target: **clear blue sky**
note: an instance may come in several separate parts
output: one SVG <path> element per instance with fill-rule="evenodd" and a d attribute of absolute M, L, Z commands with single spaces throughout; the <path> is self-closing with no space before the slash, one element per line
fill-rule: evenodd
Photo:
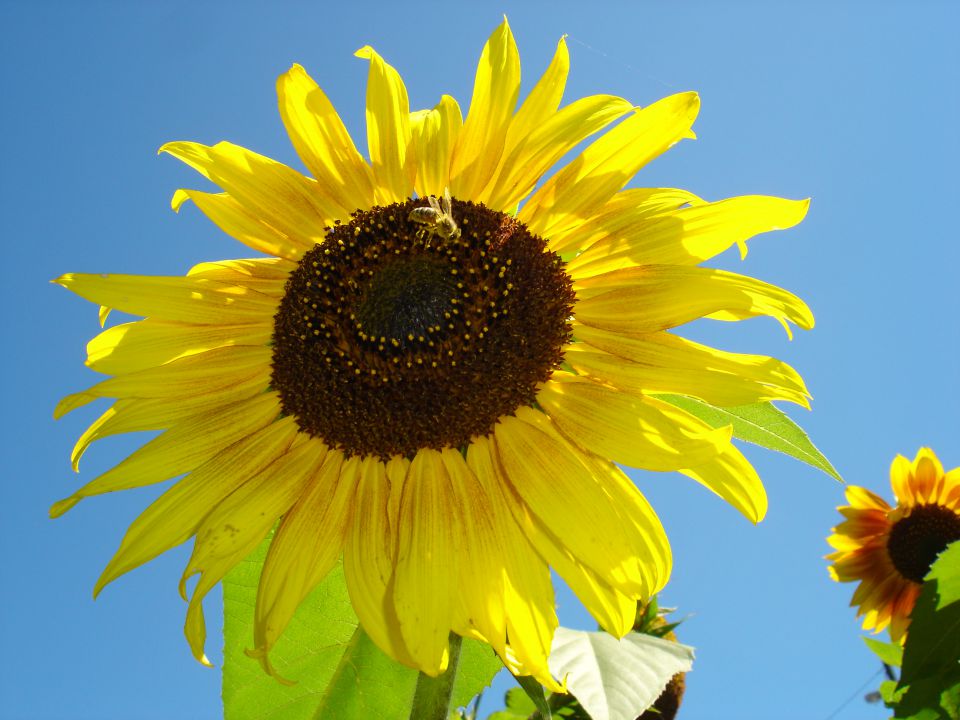
<path fill-rule="evenodd" d="M 82 364 L 85 342 L 97 332 L 96 309 L 47 282 L 65 271 L 179 274 L 196 262 L 246 254 L 191 207 L 178 217 L 168 209 L 172 191 L 200 180 L 155 149 L 169 139 L 230 140 L 298 166 L 275 109 L 274 79 L 295 61 L 304 65 L 332 97 L 356 139 L 363 137 L 365 63 L 351 55 L 369 42 L 405 76 L 413 107 L 429 107 L 445 91 L 467 103 L 481 44 L 506 11 L 519 43 L 526 87 L 545 67 L 560 35 L 568 33 L 573 66 L 567 99 L 609 91 L 643 104 L 677 91 L 695 89 L 703 95 L 697 142 L 685 142 L 645 169 L 634 184 L 685 187 L 709 199 L 751 193 L 814 198 L 808 219 L 796 230 L 760 237 L 743 265 L 730 253 L 718 262 L 791 289 L 810 302 L 818 327 L 789 343 L 773 321 L 697 326 L 693 334 L 727 349 L 776 354 L 802 371 L 814 396 L 814 412 L 792 411 L 848 480 L 890 495 L 886 471 L 894 454 L 932 445 L 948 467 L 960 465 L 958 406 L 958 232 L 950 214 L 960 193 L 958 5 L 954 2 L 776 3 L 470 3 L 343 4 L 214 2 L 53 2 L 0 0 L 2 114 L 0 118 L 0 220 L 6 257 L 3 374 L 11 384 L 3 406 L 2 577 L 0 716 L 14 718 L 215 718 L 219 711 L 219 674 L 193 662 L 181 634 L 184 608 L 175 591 L 186 547 L 126 577 L 92 602 L 92 585 L 129 523 L 158 492 L 155 488 L 85 502 L 60 521 L 47 520 L 47 506 L 131 451 L 131 440 L 106 441 L 88 455 L 78 477 L 69 469 L 69 448 L 99 410 L 88 409 L 55 424 L 50 415 L 58 398 L 95 381 Z M 638 474 L 636 478 L 660 514 L 673 543 L 676 570 L 663 601 L 690 615 L 680 635 L 698 651 L 682 720 L 773 718 L 870 720 L 886 713 L 857 699 L 831 716 L 879 667 L 863 646 L 848 603 L 852 588 L 829 582 L 822 559 L 842 485 L 797 462 L 747 448 L 770 492 L 770 513 L 756 528 L 719 500 L 680 476 Z M 562 593 L 560 616 L 567 625 L 593 625 L 569 593 Z M 211 650 L 217 652 L 218 599 L 210 596 Z"/>

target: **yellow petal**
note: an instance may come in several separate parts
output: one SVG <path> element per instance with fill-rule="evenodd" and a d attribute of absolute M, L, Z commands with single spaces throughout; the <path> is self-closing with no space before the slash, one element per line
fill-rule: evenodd
<path fill-rule="evenodd" d="M 344 571 L 351 602 L 366 633 L 385 654 L 407 665 L 416 665 L 407 649 L 400 631 L 400 624 L 393 602 L 393 575 L 398 543 L 396 523 L 397 515 L 391 512 L 390 500 L 398 479 L 378 458 L 370 457 L 361 462 L 352 460 L 359 485 L 357 489 L 353 520 L 347 530 L 344 549 Z M 398 481 L 402 492 L 403 477 Z M 399 465 L 395 463 L 391 471 Z"/>
<path fill-rule="evenodd" d="M 521 210 L 519 217 L 533 233 L 546 237 L 580 224 L 590 217 L 627 183 L 640 168 L 681 139 L 690 135 L 690 128 L 699 109 L 699 99 L 695 93 L 682 93 L 661 100 L 645 109 L 640 110 L 592 143 L 579 156 L 549 179 L 528 201 Z"/>
<path fill-rule="evenodd" d="M 223 141 L 211 147 L 191 142 L 170 142 L 161 147 L 159 152 L 165 152 L 181 160 L 221 187 L 248 211 L 288 237 L 295 237 L 304 242 L 320 242 L 325 236 L 325 228 L 341 215 L 339 207 L 323 194 L 317 182 L 280 163 L 236 145 Z"/>
<path fill-rule="evenodd" d="M 88 343 L 86 364 L 95 371 L 111 375 L 134 372 L 172 361 L 178 358 L 226 346 L 265 346 L 270 342 L 272 334 L 272 317 L 263 319 L 264 323 L 253 325 L 192 325 L 158 320 L 153 318 L 114 326 L 100 333 Z"/>
<path fill-rule="evenodd" d="M 184 202 L 190 199 L 215 224 L 226 233 L 251 248 L 275 256 L 296 260 L 314 245 L 314 240 L 306 240 L 297 236 L 291 237 L 267 224 L 263 219 L 249 211 L 232 197 L 226 193 L 215 194 L 194 190 L 178 189 L 172 198 L 171 205 L 174 211 L 179 212 Z"/>
<path fill-rule="evenodd" d="M 296 269 L 298 263 L 279 257 L 266 258 L 236 259 L 204 262 L 194 265 L 187 273 L 188 277 L 216 280 L 227 285 L 242 285 L 267 296 L 279 298 L 283 297 L 285 285 L 291 272 Z"/>
<path fill-rule="evenodd" d="M 579 372 L 632 393 L 675 393 L 697 397 L 717 406 L 734 406 L 769 400 L 788 400 L 809 408 L 806 388 L 799 374 L 787 364 L 770 357 L 722 352 L 666 333 L 632 337 L 577 324 L 574 331 L 578 341 L 565 349 L 565 360 Z"/>
<path fill-rule="evenodd" d="M 174 485 L 149 506 L 129 527 L 119 548 L 101 575 L 94 590 L 95 597 L 108 583 L 185 541 L 196 532 L 202 520 L 226 497 L 286 452 L 298 432 L 294 419 L 290 416 L 259 430 L 222 451 Z"/>
<path fill-rule="evenodd" d="M 105 380 L 82 392 L 73 395 L 92 398 L 115 397 L 166 398 L 214 393 L 251 378 L 260 378 L 265 389 L 269 382 L 272 353 L 269 347 L 227 346 L 179 358 L 168 363 L 124 374 Z M 72 409 L 80 405 L 78 401 L 65 398 L 64 406 Z M 58 411 L 55 416 L 60 417 L 63 413 Z"/>
<path fill-rule="evenodd" d="M 69 497 L 54 504 L 50 511 L 51 517 L 57 517 L 71 508 L 83 498 L 114 491 L 150 485 L 195 469 L 226 447 L 277 420 L 280 410 L 279 398 L 273 393 L 263 393 L 253 399 L 204 413 L 174 426 L 136 451 L 116 466 L 85 485 Z"/>
<path fill-rule="evenodd" d="M 634 467 L 662 471 L 674 470 L 709 460 L 723 450 L 730 437 L 730 428 L 713 429 L 695 418 L 653 398 L 627 394 L 583 378 L 565 377 L 555 372 L 554 378 L 540 388 L 537 401 L 565 435 L 578 445 L 601 457 Z"/>
<path fill-rule="evenodd" d="M 494 209 L 507 211 L 528 195 L 538 181 L 558 160 L 580 142 L 630 111 L 632 107 L 631 103 L 619 97 L 603 95 L 580 99 L 562 109 L 533 130 L 521 141 L 510 155 L 503 158 L 498 175 L 479 198 Z"/>
<path fill-rule="evenodd" d="M 367 104 L 366 115 L 369 152 L 375 180 L 375 201 L 381 204 L 399 202 L 409 197 L 413 188 L 416 166 L 408 157 L 411 140 L 408 96 L 401 77 L 393 67 L 388 64 L 368 45 L 355 52 L 356 57 L 370 60 L 367 89 Z"/>
<path fill-rule="evenodd" d="M 297 153 L 325 193 L 341 208 L 349 212 L 355 209 L 368 209 L 374 204 L 374 183 L 371 169 L 358 151 L 341 119 L 329 99 L 300 65 L 294 64 L 289 71 L 277 79 L 277 91 L 281 117 Z"/>
<path fill-rule="evenodd" d="M 232 384 L 216 392 L 178 398 L 172 401 L 167 398 L 127 398 L 119 400 L 99 417 L 79 438 L 71 452 L 71 463 L 74 471 L 78 471 L 81 458 L 92 443 L 100 439 L 122 433 L 167 429 L 192 417 L 250 399 L 264 391 L 265 383 L 261 377 Z"/>
<path fill-rule="evenodd" d="M 203 650 L 206 633 L 201 600 L 233 567 L 247 556 L 266 536 L 278 518 L 290 508 L 299 497 L 305 485 L 317 472 L 327 452 L 326 446 L 320 441 L 310 439 L 294 444 L 291 449 L 222 501 L 203 521 L 197 532 L 193 553 L 181 578 L 180 592 L 186 598 L 186 581 L 197 573 L 200 577 L 190 597 L 185 625 L 185 634 L 195 658 L 202 662 L 206 659 Z"/>
<path fill-rule="evenodd" d="M 350 520 L 356 485 L 356 473 L 349 471 L 357 465 L 356 460 L 348 470 L 339 451 L 329 451 L 293 506 L 285 515 L 271 542 L 260 577 L 254 616 L 254 653 L 267 671 L 271 670 L 267 655 L 290 621 L 300 604 L 333 567 L 340 557 L 346 530 Z"/>
<path fill-rule="evenodd" d="M 460 451 L 447 448 L 442 451 L 441 456 L 452 484 L 452 497 L 457 498 L 456 515 L 450 519 L 461 534 L 459 565 L 459 597 L 462 610 L 455 619 L 454 631 L 461 632 L 473 629 L 502 657 L 506 655 L 506 643 L 507 639 L 503 557 L 508 539 L 502 532 L 502 525 L 494 521 L 494 508 L 486 491 L 468 467 Z"/>
<path fill-rule="evenodd" d="M 637 571 L 632 543 L 608 497 L 589 468 L 579 459 L 577 451 L 558 436 L 550 427 L 549 421 L 544 414 L 521 406 L 514 417 L 502 417 L 495 430 L 496 447 L 504 476 L 518 495 L 540 521 L 551 526 L 564 528 L 563 543 L 580 562 L 624 592 L 639 595 L 644 589 L 644 580 Z"/>
<path fill-rule="evenodd" d="M 704 204 L 701 199 L 688 191 L 670 188 L 634 188 L 619 191 L 589 219 L 583 223 L 553 234 L 549 239 L 549 248 L 555 252 L 566 255 L 580 252 L 596 243 L 634 231 L 637 226 L 652 224 L 653 219 L 673 215 L 681 206 Z M 570 260 L 568 267 L 579 267 L 578 263 L 584 262 L 577 256 Z M 598 252 L 591 255 L 595 259 L 599 256 Z M 608 269 L 618 269 L 618 265 Z"/>
<path fill-rule="evenodd" d="M 459 136 L 452 164 L 450 189 L 454 196 L 467 199 L 478 197 L 495 172 L 503 150 L 507 132 L 519 93 L 520 81 L 520 63 L 518 50 L 506 19 L 492 34 L 485 45 L 478 65 L 469 111 Z"/>
<path fill-rule="evenodd" d="M 445 670 L 449 659 L 448 636 L 452 625 L 459 552 L 449 514 L 453 501 L 449 478 L 438 451 L 422 448 L 413 459 L 404 488 L 399 517 L 399 542 L 396 562 L 393 599 L 402 637 L 416 667 L 427 675 L 436 676 Z"/>
<path fill-rule="evenodd" d="M 443 95 L 439 103 L 422 117 L 414 133 L 418 171 L 415 186 L 417 193 L 422 197 L 430 195 L 441 197 L 450 185 L 450 168 L 452 157 L 463 123 L 460 109 L 455 99 L 448 95 Z"/>
<path fill-rule="evenodd" d="M 564 37 L 559 42 L 550 64 L 511 120 L 508 128 L 503 155 L 507 156 L 539 127 L 556 113 L 563 95 L 569 71 L 569 53 Z"/>
<path fill-rule="evenodd" d="M 240 285 L 230 285 L 202 278 L 166 277 L 108 274 L 86 274 L 70 273 L 57 278 L 54 282 L 95 303 L 137 315 L 171 321 L 210 325 L 259 323 L 272 318 L 276 311 L 277 300 Z"/>
<path fill-rule="evenodd" d="M 656 513 L 641 492 L 626 474 L 612 462 L 590 455 L 583 455 L 582 460 L 590 468 L 621 518 L 622 525 L 634 549 L 634 559 L 638 566 L 638 571 L 645 583 L 641 597 L 646 598 L 660 591 L 666 584 L 672 571 L 672 554 L 666 533 Z"/>
<path fill-rule="evenodd" d="M 942 480 L 944 472 L 943 467 L 936 455 L 928 448 L 920 448 L 912 464 L 914 492 L 920 503 L 929 503 L 938 493 L 938 485 Z"/>
<path fill-rule="evenodd" d="M 728 444 L 720 454 L 709 461 L 679 470 L 681 473 L 696 480 L 728 502 L 752 522 L 757 523 L 764 518 L 767 508 L 767 497 L 761 481 L 756 471 L 735 446 Z"/>
<path fill-rule="evenodd" d="M 535 551 L 514 520 L 510 506 L 517 501 L 512 494 L 507 500 L 504 494 L 506 484 L 498 471 L 499 460 L 491 453 L 495 451 L 486 437 L 473 438 L 468 450 L 467 464 L 491 503 L 491 519 L 499 528 L 494 531 L 505 539 L 502 555 L 504 570 L 503 586 L 507 628 L 510 644 L 503 659 L 513 673 L 533 675 L 539 682 L 559 693 L 561 688 L 549 671 L 548 661 L 553 635 L 558 623 L 554 605 L 554 596 L 549 570 L 545 562 Z"/>
<path fill-rule="evenodd" d="M 900 506 L 912 506 L 918 503 L 918 499 L 915 494 L 913 484 L 912 469 L 910 461 L 903 456 L 898 454 L 891 463 L 890 471 L 891 485 L 895 496 Z"/>
<path fill-rule="evenodd" d="M 766 315 L 777 319 L 790 335 L 789 321 L 806 330 L 814 326 L 813 315 L 805 303 L 788 291 L 749 277 L 710 268 L 650 265 L 609 272 L 603 275 L 579 280 L 575 287 L 579 300 L 575 308 L 577 320 L 586 325 L 614 332 L 633 334 L 651 333 L 674 327 L 702 317 L 728 321 Z"/>
<path fill-rule="evenodd" d="M 765 196 L 742 196 L 710 203 L 701 203 L 666 214 L 632 217 L 629 211 L 586 229 L 584 235 L 594 242 L 568 264 L 568 270 L 574 278 L 586 277 L 624 268 L 648 264 L 694 265 L 713 257 L 735 244 L 740 247 L 741 257 L 746 255 L 746 241 L 761 233 L 793 227 L 805 218 L 810 200 L 797 201 Z M 570 236 L 578 236 L 580 232 L 572 232 Z"/>

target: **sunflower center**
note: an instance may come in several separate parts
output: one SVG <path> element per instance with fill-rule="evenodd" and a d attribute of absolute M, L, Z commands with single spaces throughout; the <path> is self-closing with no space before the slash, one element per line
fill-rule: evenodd
<path fill-rule="evenodd" d="M 546 381 L 562 361 L 564 345 L 570 340 L 574 292 L 562 260 L 516 219 L 478 204 L 453 200 L 451 214 L 457 231 L 422 220 L 432 218 L 429 211 L 411 214 L 414 209 L 429 207 L 423 198 L 353 213 L 351 221 L 330 227 L 325 241 L 306 253 L 290 276 L 274 322 L 272 386 L 279 393 L 284 413 L 295 416 L 300 429 L 349 455 L 412 456 L 422 448 L 466 447 L 471 437 L 490 434 L 498 419 L 534 402 L 537 384 Z"/>
<path fill-rule="evenodd" d="M 960 515 L 948 508 L 935 504 L 916 506 L 909 515 L 896 522 L 891 529 L 887 544 L 888 553 L 893 564 L 902 576 L 917 583 L 922 583 L 936 557 L 953 541 L 960 540 Z"/>

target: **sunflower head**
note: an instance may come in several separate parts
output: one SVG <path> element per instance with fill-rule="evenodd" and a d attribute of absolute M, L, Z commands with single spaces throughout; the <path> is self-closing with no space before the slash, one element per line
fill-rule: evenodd
<path fill-rule="evenodd" d="M 562 39 L 545 73 L 521 101 L 519 53 L 506 21 L 490 37 L 482 53 L 467 114 L 447 94 L 428 110 L 412 110 L 401 75 L 368 46 L 356 54 L 370 65 L 366 93 L 366 154 L 358 149 L 328 97 L 298 64 L 276 81 L 280 116 L 308 175 L 232 143 L 173 142 L 161 147 L 223 190 L 176 190 L 174 210 L 189 200 L 216 225 L 261 256 L 199 264 L 182 277 L 68 274 L 56 281 L 100 306 L 102 323 L 112 307 L 143 318 L 106 329 L 88 344 L 88 365 L 108 379 L 60 401 L 58 416 L 105 397 L 114 402 L 76 443 L 74 467 L 93 440 L 120 432 L 163 431 L 142 448 L 53 507 L 56 517 L 87 497 L 178 479 L 132 524 L 96 589 L 191 538 L 195 546 L 182 580 L 200 575 L 189 599 L 185 631 L 196 658 L 204 660 L 203 597 L 275 528 L 257 591 L 252 654 L 272 673 L 269 654 L 299 605 L 341 558 L 350 599 L 367 634 L 390 657 L 434 676 L 447 666 L 449 632 L 490 643 L 511 670 L 558 689 L 547 663 L 556 620 L 550 568 L 562 576 L 607 630 L 621 636 L 632 628 L 637 603 L 663 587 L 672 568 L 668 540 L 652 508 L 618 464 L 655 471 L 681 471 L 714 492 L 756 523 L 766 512 L 766 496 L 759 476 L 731 441 L 731 427 L 715 427 L 660 396 L 681 395 L 722 407 L 782 399 L 807 406 L 807 388 L 793 367 L 767 356 L 726 352 L 683 339 L 675 330 L 701 317 L 733 322 L 763 315 L 807 329 L 814 325 L 810 308 L 790 292 L 743 275 L 702 267 L 701 263 L 761 233 L 800 223 L 809 203 L 755 195 L 712 202 L 673 188 L 625 188 L 643 166 L 692 133 L 700 99 L 689 91 L 641 107 L 623 98 L 602 94 L 562 104 L 570 57 Z M 572 162 L 553 167 L 583 143 Z"/>
<path fill-rule="evenodd" d="M 902 641 L 924 579 L 939 554 L 951 543 L 960 539 L 960 467 L 947 473 L 932 450 L 922 447 L 912 462 L 898 454 L 891 466 L 891 483 L 896 500 L 894 508 L 866 488 L 849 486 L 845 494 L 850 505 L 838 507 L 845 520 L 835 528 L 828 541 L 837 551 L 826 557 L 833 562 L 828 569 L 833 580 L 843 582 L 860 582 L 851 601 L 851 606 L 859 606 L 857 616 L 864 616 L 863 627 L 878 633 L 889 626 L 891 637 L 896 641 Z"/>

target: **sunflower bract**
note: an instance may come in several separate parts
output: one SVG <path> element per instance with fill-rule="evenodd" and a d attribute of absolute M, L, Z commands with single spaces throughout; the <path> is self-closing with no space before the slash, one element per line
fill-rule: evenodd
<path fill-rule="evenodd" d="M 747 277 L 698 265 L 759 233 L 793 226 L 803 218 L 808 202 L 756 196 L 707 202 L 684 190 L 624 187 L 645 164 L 691 133 L 700 102 L 695 93 L 680 93 L 641 109 L 622 97 L 599 95 L 560 106 L 570 60 L 562 39 L 545 74 L 518 106 L 521 61 L 506 20 L 484 47 L 468 115 L 446 94 L 432 109 L 411 112 L 401 75 L 368 46 L 356 54 L 369 63 L 366 106 L 368 160 L 359 152 L 325 93 L 298 65 L 277 82 L 281 119 L 310 177 L 234 144 L 169 143 L 162 148 L 223 189 L 220 194 L 184 189 L 173 194 L 174 210 L 190 200 L 219 227 L 262 257 L 199 264 L 184 277 L 67 274 L 56 281 L 89 301 L 145 318 L 106 329 L 89 344 L 89 366 L 112 377 L 61 402 L 59 415 L 103 397 L 114 402 L 76 444 L 74 464 L 94 440 L 121 432 L 163 431 L 135 453 L 52 508 L 57 516 L 88 496 L 180 478 L 132 524 L 96 589 L 191 537 L 195 547 L 183 578 L 200 575 L 189 601 L 186 634 L 195 655 L 204 660 L 201 598 L 277 525 L 259 584 L 252 653 L 271 672 L 269 653 L 302 600 L 342 556 L 351 601 L 367 634 L 391 657 L 432 676 L 445 670 L 450 631 L 489 643 L 509 668 L 559 690 L 546 665 L 556 618 L 549 568 L 561 574 L 604 628 L 619 636 L 630 630 L 637 602 L 662 588 L 671 573 L 670 551 L 662 526 L 642 494 L 617 465 L 688 474 L 759 522 L 767 504 L 757 473 L 730 442 L 730 428 L 715 429 L 655 395 L 679 393 L 723 406 L 779 399 L 807 405 L 807 389 L 792 367 L 768 357 L 724 352 L 684 340 L 669 331 L 701 317 L 733 321 L 763 315 L 808 329 L 814 322 L 808 307 L 791 293 Z M 566 153 L 595 134 L 573 161 L 540 181 Z"/>

